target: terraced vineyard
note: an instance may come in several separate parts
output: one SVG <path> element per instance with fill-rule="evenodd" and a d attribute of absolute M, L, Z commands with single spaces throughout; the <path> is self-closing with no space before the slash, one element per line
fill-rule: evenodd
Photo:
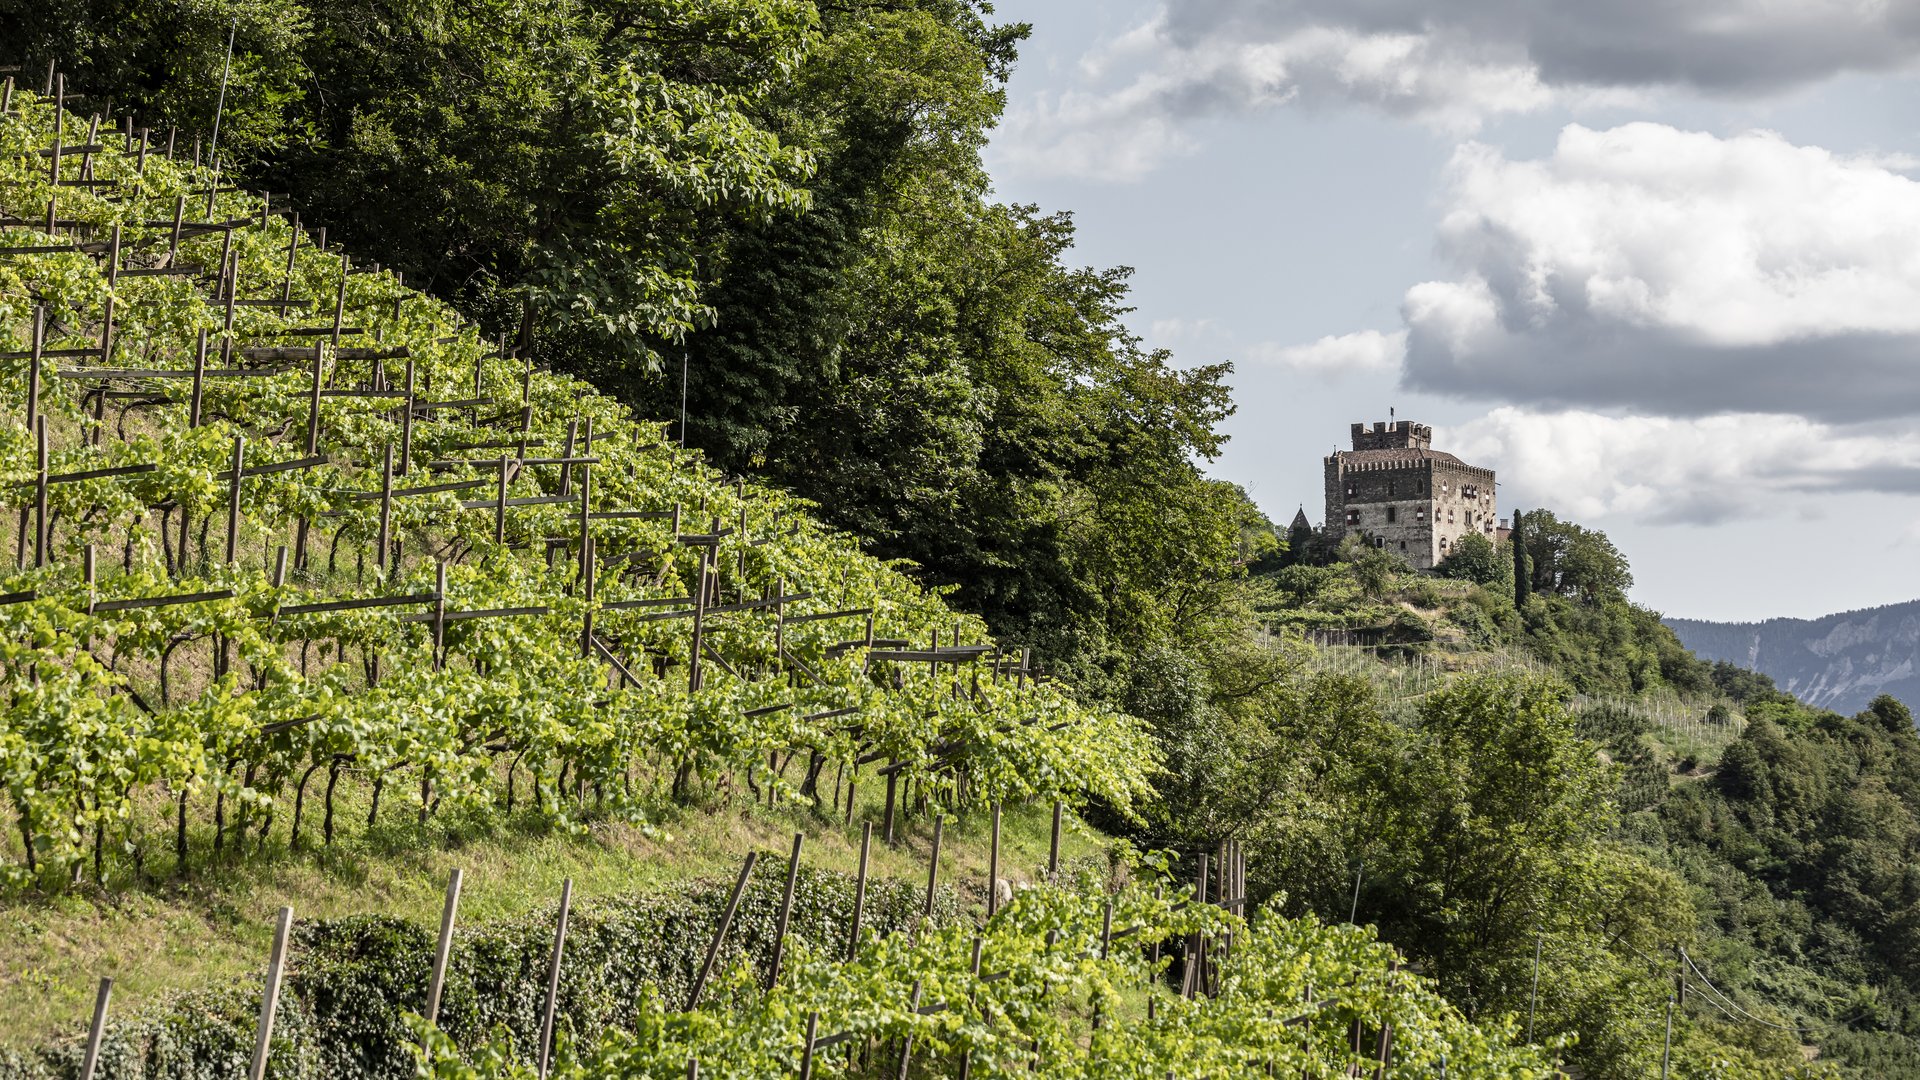
<path fill-rule="evenodd" d="M 730 775 L 771 799 L 825 798 L 825 778 L 877 782 L 950 807 L 990 798 L 1094 795 L 1125 809 L 1145 790 L 1154 759 L 1135 721 L 1080 706 L 932 594 L 813 523 L 791 497 L 723 477 L 588 386 L 533 369 L 435 301 L 307 236 L 266 200 L 223 186 L 216 170 L 186 162 L 174 138 L 80 122 L 41 97 L 12 92 L 0 128 L 0 475 L 17 569 L 0 586 L 0 660 L 10 692 L 0 724 L 0 772 L 17 821 L 3 862 L 14 881 L 175 871 L 212 849 L 327 843 L 345 824 L 332 810 L 342 784 L 370 787 L 374 813 L 432 815 L 457 805 L 531 806 L 566 821 L 585 803 L 621 815 Z"/>
<path fill-rule="evenodd" d="M 0 111 L 0 471 L 15 567 L 0 584 L 0 772 L 14 821 L 0 852 L 8 889 L 52 893 L 90 879 L 108 891 L 192 871 L 199 862 L 325 845 L 384 816 L 533 810 L 564 826 L 599 815 L 643 821 L 659 807 L 723 785 L 832 812 L 885 781 L 883 835 L 908 804 L 951 813 L 1004 800 L 1093 798 L 1126 815 L 1149 796 L 1158 758 L 1139 721 L 1080 703 L 931 592 L 814 523 L 791 496 L 719 475 L 591 387 L 543 372 L 378 267 L 359 267 L 264 198 L 231 189 L 174 136 L 77 116 L 7 83 Z M 1548 1075 L 1539 1053 L 1467 1022 L 1364 932 L 1246 913 L 1243 867 L 1187 890 L 1139 861 L 1132 882 L 1046 883 L 973 922 L 915 922 L 902 934 L 860 936 L 858 898 L 846 952 L 797 944 L 783 969 L 784 907 L 764 978 L 744 962 L 719 973 L 707 1003 L 625 1002 L 619 1023 L 559 1042 L 552 1076 L 909 1075 L 909 1064 L 966 1076 L 1242 1076 L 1261 1069 L 1293 1075 Z M 544 1027 L 532 1046 L 410 1021 L 433 1076 L 545 1076 L 565 932 L 555 942 Z M 113 1028 L 103 1077 L 163 1068 L 228 1075 L 241 1037 L 205 1012 L 187 1041 L 164 1021 Z M 302 1004 L 270 1043 L 263 1018 L 253 1075 L 306 1076 L 348 1057 L 346 1043 L 315 1048 Z M 8 1066 L 23 1076 L 95 1075 L 60 1051 Z M 349 1002 L 384 1031 L 419 1002 Z M 336 977 L 366 956 L 325 956 L 310 942 L 308 977 Z M 398 967 L 370 972 L 364 985 L 397 986 Z M 337 813 L 351 787 L 365 820 Z"/>

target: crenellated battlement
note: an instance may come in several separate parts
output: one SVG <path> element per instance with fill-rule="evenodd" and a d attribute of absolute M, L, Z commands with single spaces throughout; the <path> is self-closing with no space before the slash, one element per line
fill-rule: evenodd
<path fill-rule="evenodd" d="M 1431 426 L 1408 421 L 1397 420 L 1389 422 L 1374 422 L 1370 430 L 1365 423 L 1354 423 L 1350 425 L 1352 449 L 1356 451 L 1394 449 L 1431 449 L 1432 431 Z"/>

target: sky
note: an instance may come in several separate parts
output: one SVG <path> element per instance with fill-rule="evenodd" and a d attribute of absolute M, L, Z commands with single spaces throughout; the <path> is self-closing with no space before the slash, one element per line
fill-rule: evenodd
<path fill-rule="evenodd" d="M 1321 457 L 1346 443 L 1349 423 L 1400 417 L 1434 425 L 1437 447 L 1498 470 L 1500 510 L 1541 507 L 1608 533 L 1633 561 L 1635 600 L 1672 616 L 1734 620 L 1823 614 L 1920 598 L 1920 3 L 1894 0 L 999 0 L 996 19 L 1032 23 L 987 160 L 1000 199 L 1075 213 L 1079 262 L 1135 268 L 1131 329 L 1187 365 L 1231 360 L 1237 410 L 1212 473 L 1243 485 L 1275 522 L 1322 517 Z"/>

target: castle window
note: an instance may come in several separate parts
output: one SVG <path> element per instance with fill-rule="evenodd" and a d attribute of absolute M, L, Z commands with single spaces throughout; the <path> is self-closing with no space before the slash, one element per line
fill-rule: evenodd
<path fill-rule="evenodd" d="M 1346 497 L 1350 498 L 1354 497 L 1356 493 L 1356 489 L 1353 484 L 1349 484 L 1346 486 L 1345 493 Z"/>
<path fill-rule="evenodd" d="M 1401 551 L 1407 550 L 1407 542 L 1403 540 L 1399 542 L 1399 547 Z"/>
<path fill-rule="evenodd" d="M 1391 480 L 1390 478 L 1388 486 L 1388 494 L 1391 496 L 1397 494 L 1397 481 Z"/>
<path fill-rule="evenodd" d="M 1347 512 L 1347 524 L 1352 525 L 1358 525 L 1360 522 L 1360 512 L 1356 509 L 1349 509 Z"/>
<path fill-rule="evenodd" d="M 1397 519 L 1397 511 L 1395 507 L 1390 506 L 1386 508 L 1386 521 L 1390 524 L 1395 523 Z"/>

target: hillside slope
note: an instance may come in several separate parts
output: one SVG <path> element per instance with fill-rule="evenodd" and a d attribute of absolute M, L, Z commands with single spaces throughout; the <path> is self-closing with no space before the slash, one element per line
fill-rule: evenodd
<path fill-rule="evenodd" d="M 1663 620 L 1690 650 L 1705 659 L 1729 662 L 1770 676 L 1780 687 L 1810 705 L 1850 714 L 1864 708 L 1879 694 L 1889 694 L 1904 701 L 1920 701 L 1920 600 L 1836 614 L 1814 619 L 1777 618 L 1755 623 L 1726 623 L 1676 618 Z"/>

